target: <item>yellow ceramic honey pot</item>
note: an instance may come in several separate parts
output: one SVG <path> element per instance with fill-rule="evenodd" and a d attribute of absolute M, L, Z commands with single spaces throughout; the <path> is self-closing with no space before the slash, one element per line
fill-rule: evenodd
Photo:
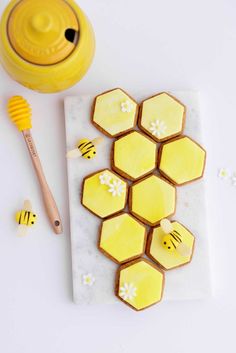
<path fill-rule="evenodd" d="M 28 88 L 44 93 L 51 93 L 61 91 L 70 87 L 79 81 L 87 71 L 93 59 L 95 48 L 95 40 L 93 30 L 86 16 L 79 7 L 73 0 L 12 0 L 4 12 L 1 20 L 0 29 L 0 57 L 2 65 L 12 78 Z"/>

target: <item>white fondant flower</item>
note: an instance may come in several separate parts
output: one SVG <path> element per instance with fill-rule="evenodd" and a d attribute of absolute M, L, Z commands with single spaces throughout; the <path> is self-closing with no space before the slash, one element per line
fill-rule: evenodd
<path fill-rule="evenodd" d="M 111 176 L 107 173 L 105 172 L 99 176 L 100 182 L 101 184 L 105 185 L 109 185 L 111 178 Z"/>
<path fill-rule="evenodd" d="M 153 135 L 159 138 L 164 134 L 167 128 L 165 123 L 163 121 L 157 120 L 155 122 L 151 122 L 149 130 L 151 131 L 152 135 Z"/>
<path fill-rule="evenodd" d="M 124 113 L 128 112 L 127 113 L 133 112 L 132 111 L 134 106 L 133 105 L 129 100 L 127 100 L 121 103 L 121 111 Z"/>
<path fill-rule="evenodd" d="M 82 275 L 82 282 L 84 285 L 91 286 L 94 284 L 95 280 L 95 279 L 91 273 L 87 273 L 89 274 Z"/>
<path fill-rule="evenodd" d="M 121 195 L 124 191 L 124 184 L 121 180 L 115 179 L 117 180 L 113 180 L 109 185 L 109 189 L 108 190 L 111 194 L 112 192 L 112 196 L 121 196 Z"/>
<path fill-rule="evenodd" d="M 236 187 L 236 172 L 234 172 L 231 178 L 232 185 Z"/>
<path fill-rule="evenodd" d="M 219 178 L 223 179 L 227 179 L 229 176 L 229 172 L 226 168 L 222 168 L 220 169 L 218 174 Z"/>
<path fill-rule="evenodd" d="M 124 283 L 124 285 L 120 288 L 119 295 L 125 300 L 133 300 L 137 295 L 136 290 L 137 292 L 137 288 L 131 283 Z"/>

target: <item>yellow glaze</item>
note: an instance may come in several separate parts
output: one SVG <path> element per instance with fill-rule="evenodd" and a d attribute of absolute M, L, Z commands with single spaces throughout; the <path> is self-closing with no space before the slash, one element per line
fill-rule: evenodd
<path fill-rule="evenodd" d="M 131 213 L 132 213 L 145 222 L 150 225 L 156 225 L 160 220 L 169 216 L 175 212 L 176 196 L 176 190 L 174 186 L 159 177 L 155 175 L 151 175 L 143 180 L 134 184 L 131 188 L 131 193 L 132 199 L 130 200 L 131 208 Z"/>
<path fill-rule="evenodd" d="M 121 263 L 133 258 L 143 255 L 146 237 L 146 231 L 145 227 L 128 214 L 123 214 L 114 217 L 103 222 L 101 232 L 100 242 L 99 247 L 104 251 L 116 261 L 116 262 Z"/>
<path fill-rule="evenodd" d="M 204 170 L 206 153 L 200 146 L 188 137 L 183 137 L 163 144 L 162 149 L 160 160 L 160 166 L 159 164 L 160 171 L 176 184 L 179 185 L 186 183 L 199 178 L 203 175 Z"/>
<path fill-rule="evenodd" d="M 151 136 L 158 141 L 162 141 L 162 140 L 172 136 L 177 136 L 182 132 L 185 115 L 185 106 L 166 93 L 162 93 L 155 96 L 144 101 L 142 105 L 142 112 L 140 120 L 140 127 L 144 129 Z M 157 120 L 163 123 L 164 129 L 162 129 L 162 133 L 158 136 L 153 135 L 153 133 L 150 129 L 152 123 Z"/>
<path fill-rule="evenodd" d="M 119 172 L 120 171 L 126 174 L 126 176 L 133 180 L 137 179 L 150 172 L 155 168 L 156 164 L 156 155 L 157 147 L 155 143 L 138 132 L 134 131 L 123 137 L 117 140 L 114 145 L 114 165 L 115 169 Z"/>
<path fill-rule="evenodd" d="M 69 55 L 71 54 L 75 47 L 73 43 L 67 40 L 65 36 L 65 31 L 69 28 L 75 30 L 78 34 L 79 26 L 77 18 L 71 7 L 63 0 L 52 0 L 43 2 L 40 0 L 34 0 L 32 7 L 32 0 L 22 0 L 13 10 L 10 17 L 8 25 L 9 39 L 15 51 L 25 60 L 35 64 L 44 65 L 48 65 L 57 63 L 63 60 Z"/>
<path fill-rule="evenodd" d="M 115 136 L 134 127 L 136 119 L 137 107 L 137 103 L 128 96 L 125 92 L 120 89 L 116 89 L 99 95 L 96 99 L 93 117 L 93 122 L 99 127 L 106 133 L 111 136 Z M 128 101 L 131 106 L 131 112 L 122 112 L 122 104 Z"/>
<path fill-rule="evenodd" d="M 126 299 L 125 302 L 129 304 L 137 310 L 141 310 L 160 301 L 162 297 L 162 293 L 164 284 L 164 276 L 162 272 L 161 272 L 147 261 L 142 260 L 132 264 L 124 269 L 121 268 L 119 280 L 118 296 L 124 300 L 121 296 L 122 291 L 121 288 L 126 284 L 131 284 L 136 290 L 136 295 L 131 299 Z"/>
<path fill-rule="evenodd" d="M 181 234 L 183 243 L 191 249 L 189 256 L 184 257 L 179 254 L 177 250 L 169 251 L 163 246 L 162 241 L 166 235 L 163 231 L 161 227 L 159 226 L 153 229 L 153 232 L 151 236 L 150 248 L 148 252 L 150 253 L 151 257 L 165 269 L 167 270 L 189 263 L 191 259 L 192 255 L 193 248 L 194 242 L 194 237 L 184 226 L 179 223 L 175 221 L 176 222 L 172 222 L 173 230 L 175 230 Z"/>
<path fill-rule="evenodd" d="M 74 0 L 49 0 L 45 1 L 35 0 L 11 0 L 4 12 L 1 20 L 0 29 L 0 57 L 2 65 L 13 79 L 25 86 L 31 89 L 44 93 L 49 93 L 61 91 L 68 88 L 78 82 L 84 75 L 91 64 L 94 55 L 95 47 L 95 42 L 93 30 L 86 16 Z M 66 39 L 65 35 L 66 29 L 74 29 L 77 33 L 78 40 L 74 43 Z"/>
<path fill-rule="evenodd" d="M 84 182 L 82 200 L 82 204 L 92 212 L 98 216 L 104 218 L 120 211 L 124 209 L 126 205 L 127 193 L 127 184 L 120 178 L 115 174 L 108 170 L 100 171 L 93 175 L 86 178 Z M 124 191 L 120 196 L 113 196 L 111 192 L 109 192 L 109 186 L 101 183 L 99 178 L 105 171 L 111 178 L 111 182 L 116 181 L 121 181 L 122 185 L 123 185 Z"/>

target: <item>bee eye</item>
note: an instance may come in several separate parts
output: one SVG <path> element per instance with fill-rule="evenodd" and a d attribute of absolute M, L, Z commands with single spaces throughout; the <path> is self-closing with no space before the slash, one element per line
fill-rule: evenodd
<path fill-rule="evenodd" d="M 36 216 L 34 213 L 33 217 L 35 218 Z"/>
<path fill-rule="evenodd" d="M 93 154 L 95 155 L 96 153 L 94 150 Z"/>
<path fill-rule="evenodd" d="M 166 245 L 167 244 L 165 240 L 164 245 Z"/>
<path fill-rule="evenodd" d="M 89 159 L 92 157 L 88 156 L 88 160 Z"/>
<path fill-rule="evenodd" d="M 34 223 L 35 222 L 31 222 L 32 226 Z"/>
<path fill-rule="evenodd" d="M 168 249 L 171 249 L 170 245 L 169 247 L 168 245 Z"/>

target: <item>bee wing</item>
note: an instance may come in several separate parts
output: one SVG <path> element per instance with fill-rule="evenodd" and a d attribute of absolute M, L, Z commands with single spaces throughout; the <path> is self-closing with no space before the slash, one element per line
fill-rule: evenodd
<path fill-rule="evenodd" d="M 103 142 L 104 138 L 102 137 L 98 137 L 94 139 L 93 138 L 92 143 L 96 146 Z"/>
<path fill-rule="evenodd" d="M 30 201 L 29 200 L 25 200 L 23 205 L 23 209 L 26 211 L 32 212 L 32 205 Z"/>
<path fill-rule="evenodd" d="M 70 159 L 74 159 L 82 156 L 82 155 L 81 151 L 77 148 L 75 149 L 74 149 L 70 151 L 67 152 L 67 158 Z"/>
<path fill-rule="evenodd" d="M 191 248 L 185 244 L 184 243 L 180 243 L 177 248 L 177 251 L 181 256 L 186 257 L 190 256 L 191 254 Z"/>
<path fill-rule="evenodd" d="M 173 227 L 171 222 L 169 222 L 171 221 L 167 219 L 163 219 L 160 221 L 160 225 L 164 233 L 169 234 L 173 231 Z"/>
<path fill-rule="evenodd" d="M 26 236 L 28 228 L 26 225 L 20 225 L 18 226 L 17 235 L 18 237 L 22 237 Z"/>

